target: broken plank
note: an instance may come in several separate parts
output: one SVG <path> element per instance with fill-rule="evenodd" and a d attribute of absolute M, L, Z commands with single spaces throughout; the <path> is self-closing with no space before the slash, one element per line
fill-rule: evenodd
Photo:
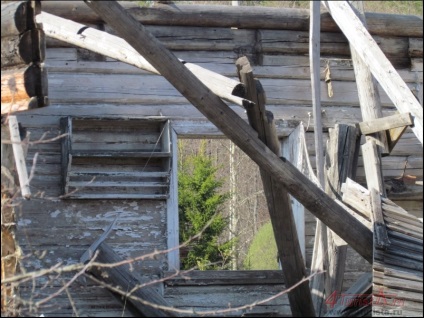
<path fill-rule="evenodd" d="M 390 246 L 390 241 L 387 234 L 387 231 L 381 205 L 381 200 L 380 193 L 374 188 L 370 188 L 371 199 L 371 203 L 372 217 L 374 228 L 374 238 L 377 248 L 381 248 L 386 249 Z"/>

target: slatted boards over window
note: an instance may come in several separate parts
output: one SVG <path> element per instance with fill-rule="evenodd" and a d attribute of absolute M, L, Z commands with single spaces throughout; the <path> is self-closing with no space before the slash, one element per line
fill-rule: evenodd
<path fill-rule="evenodd" d="M 102 119 L 66 117 L 61 119 L 61 127 L 62 133 L 67 134 L 62 143 L 63 198 L 78 199 L 167 199 L 169 191 L 169 181 L 171 161 L 171 145 L 169 126 L 169 120 L 129 119 L 125 120 L 101 118 Z"/>

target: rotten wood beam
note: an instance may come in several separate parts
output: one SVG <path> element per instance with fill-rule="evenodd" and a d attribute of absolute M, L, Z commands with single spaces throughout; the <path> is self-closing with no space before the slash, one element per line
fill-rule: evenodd
<path fill-rule="evenodd" d="M 405 128 L 405 126 L 409 126 L 413 125 L 413 121 L 412 117 L 410 113 L 404 113 L 402 114 L 398 114 L 361 122 L 357 126 L 359 129 L 361 134 L 366 135 L 382 131 L 389 130 L 396 128 Z"/>
<path fill-rule="evenodd" d="M 372 262 L 372 233 L 365 225 L 361 223 L 343 206 L 335 202 L 284 158 L 281 159 L 276 155 L 257 137 L 257 133 L 239 116 L 218 97 L 212 92 L 168 50 L 137 21 L 118 4 L 114 1 L 86 1 L 87 5 L 106 21 L 110 26 L 142 55 L 148 60 L 151 65 L 155 68 L 206 117 L 230 139 L 238 146 L 263 169 L 284 185 L 289 192 L 310 211 L 347 242 L 361 255 L 368 261 Z"/>
<path fill-rule="evenodd" d="M 390 62 L 369 33 L 351 7 L 350 4 L 344 1 L 322 1 L 331 14 L 334 20 L 343 32 L 358 55 L 368 67 L 381 86 L 392 101 L 400 113 L 410 112 L 414 119 L 414 126 L 412 130 L 422 145 L 423 141 L 423 109 L 421 105 Z"/>
<path fill-rule="evenodd" d="M 274 234 L 287 288 L 294 285 L 306 276 L 306 270 L 300 247 L 289 196 L 287 191 L 282 184 L 273 179 L 266 171 L 260 169 L 261 176 L 267 201 L 271 222 L 274 230 Z M 253 77 L 253 72 L 247 57 L 242 57 L 235 61 L 241 81 L 246 87 L 247 98 L 254 102 L 254 106 L 246 108 L 249 123 L 258 133 L 259 139 L 265 143 L 275 154 L 280 155 L 281 148 L 276 131 L 272 113 L 266 111 L 265 106 L 266 99 L 264 91 L 260 82 Z M 308 282 L 305 282 L 288 293 L 292 315 L 297 317 L 310 316 L 314 316 L 314 309 Z"/>
<path fill-rule="evenodd" d="M 143 317 L 179 317 L 179 314 L 172 312 L 172 307 L 156 289 L 147 278 L 143 278 L 130 268 L 130 266 L 126 263 L 119 266 L 93 266 L 89 267 L 88 272 L 104 283 L 106 288 L 111 287 L 120 289 L 122 293 L 127 294 L 130 292 L 133 297 L 143 300 L 140 301 L 131 297 L 124 297 L 118 293 L 119 299 L 132 304 Z M 107 265 L 124 262 L 124 261 L 110 246 L 103 242 L 97 248 L 98 254 L 96 259 L 96 263 L 101 263 Z M 170 311 L 158 308 L 142 302 L 143 301 L 148 302 L 152 304 L 170 308 Z"/>
<path fill-rule="evenodd" d="M 36 17 L 37 22 L 42 23 L 46 36 L 75 45 L 131 65 L 152 73 L 160 75 L 160 72 L 155 68 L 141 55 L 122 38 L 94 28 L 88 27 L 70 20 L 65 19 L 43 12 Z M 213 92 L 220 97 L 237 105 L 246 107 L 251 103 L 244 99 L 245 91 L 244 87 L 241 83 L 237 81 L 208 70 L 197 65 L 180 60 L 189 70 Z"/>

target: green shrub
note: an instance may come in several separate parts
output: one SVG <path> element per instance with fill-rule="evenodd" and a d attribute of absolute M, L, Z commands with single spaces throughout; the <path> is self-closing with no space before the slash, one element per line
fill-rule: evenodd
<path fill-rule="evenodd" d="M 272 226 L 271 222 L 268 222 L 261 227 L 253 239 L 248 251 L 248 253 L 244 261 L 244 268 L 247 270 L 275 270 L 279 269 L 279 264 L 277 260 L 277 254 L 278 254 Z"/>
<path fill-rule="evenodd" d="M 200 236 L 191 242 L 186 249 L 187 255 L 182 254 L 181 265 L 182 269 L 189 269 L 197 266 L 200 270 L 213 269 L 228 269 L 231 258 L 231 249 L 233 242 L 227 241 L 219 242 L 218 238 L 225 229 L 228 223 L 226 219 L 219 213 L 222 206 L 229 196 L 227 193 L 219 193 L 219 189 L 224 181 L 217 179 L 216 175 L 217 167 L 214 167 L 212 162 L 205 154 L 205 147 L 203 143 L 197 154 L 189 155 L 184 161 L 180 161 L 179 166 L 178 178 L 180 231 L 180 243 L 186 242 L 199 233 L 202 232 Z M 209 226 L 205 227 L 209 222 Z"/>

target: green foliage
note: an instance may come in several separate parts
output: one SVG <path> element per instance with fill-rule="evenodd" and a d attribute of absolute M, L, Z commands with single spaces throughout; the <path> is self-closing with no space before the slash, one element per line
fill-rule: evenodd
<path fill-rule="evenodd" d="M 180 243 L 185 242 L 199 233 L 203 233 L 191 243 L 189 244 L 187 257 L 182 258 L 182 269 L 188 269 L 197 266 L 200 270 L 213 269 L 228 269 L 231 256 L 231 249 L 233 242 L 228 241 L 223 243 L 218 241 L 219 235 L 223 232 L 227 225 L 227 221 L 219 212 L 223 204 L 230 195 L 219 193 L 219 188 L 224 184 L 222 180 L 217 179 L 216 174 L 218 168 L 213 166 L 212 162 L 205 154 L 205 144 L 203 144 L 197 153 L 188 156 L 184 161 L 180 160 L 179 165 L 178 179 L 180 232 Z"/>
<path fill-rule="evenodd" d="M 275 270 L 279 269 L 277 258 L 278 253 L 271 222 L 268 222 L 261 227 L 255 236 L 249 248 L 248 253 L 244 261 L 244 268 L 247 270 Z"/>

